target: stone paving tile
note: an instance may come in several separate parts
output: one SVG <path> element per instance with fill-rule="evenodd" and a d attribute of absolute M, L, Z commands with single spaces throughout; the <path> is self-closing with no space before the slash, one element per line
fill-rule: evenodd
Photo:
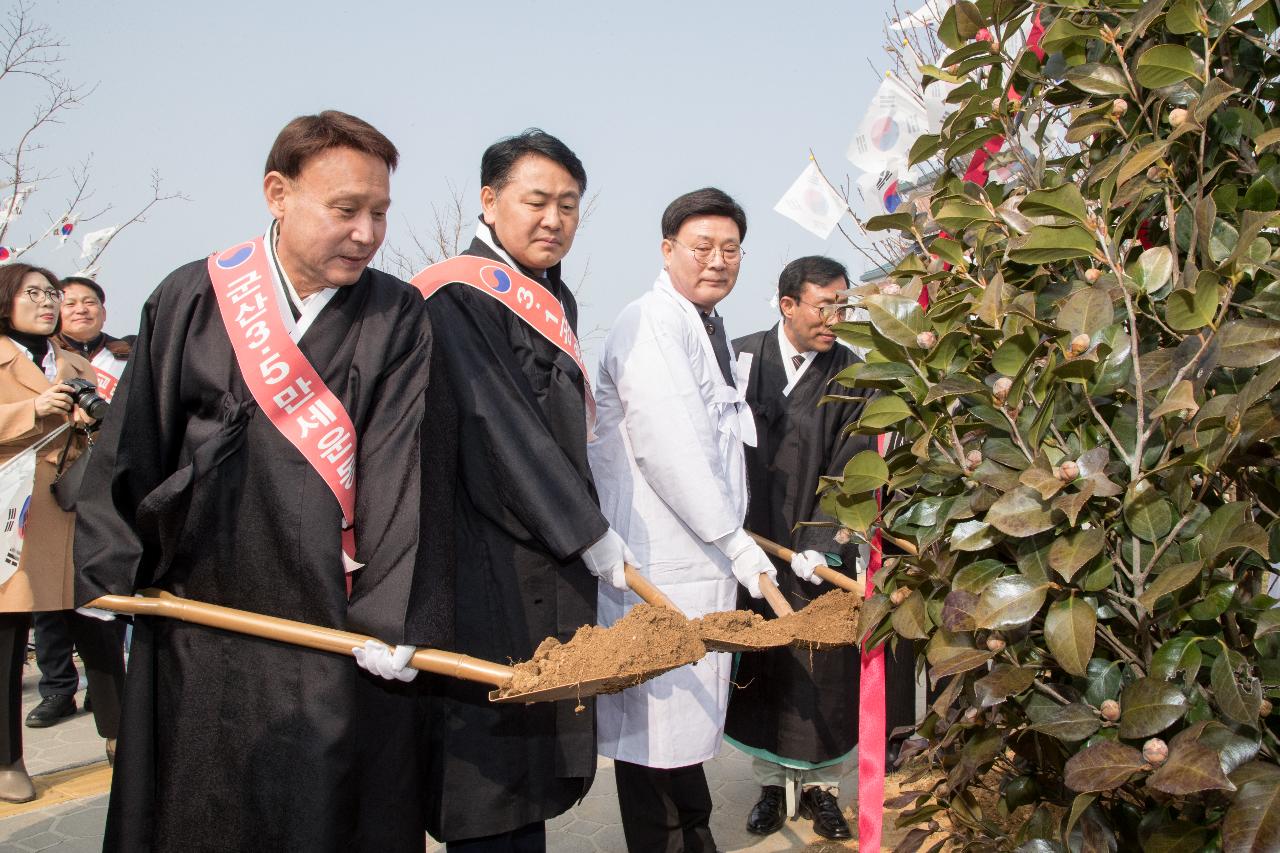
<path fill-rule="evenodd" d="M 719 848 L 726 853 L 779 853 L 801 851 L 818 839 L 807 820 L 788 821 L 781 831 L 763 839 L 745 831 L 745 820 L 759 793 L 752 777 L 749 757 L 726 745 L 720 756 L 707 764 L 708 781 L 713 793 L 712 831 Z M 100 850 L 108 797 L 104 795 L 62 804 L 0 820 L 0 851 L 82 853 Z M 592 791 L 577 807 L 549 823 L 548 848 L 557 853 L 620 853 L 625 850 L 611 760 L 602 759 Z M 72 719 L 48 729 L 25 729 L 28 765 L 43 772 L 100 761 L 102 746 L 89 715 L 82 712 Z M 24 711 L 36 703 L 34 665 L 24 679 Z M 840 801 L 846 812 L 857 782 L 852 774 L 844 779 Z M 441 853 L 444 845 L 428 840 L 425 853 Z"/>

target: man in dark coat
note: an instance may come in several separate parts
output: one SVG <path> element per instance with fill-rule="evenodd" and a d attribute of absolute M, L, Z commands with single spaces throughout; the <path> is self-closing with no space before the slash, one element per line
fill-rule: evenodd
<path fill-rule="evenodd" d="M 266 236 L 179 268 L 162 283 L 145 305 L 136 345 L 86 474 L 76 539 L 77 604 L 153 586 L 192 599 L 364 634 L 398 645 L 361 647 L 362 670 L 346 657 L 162 618 L 137 618 L 104 849 L 110 851 L 422 851 L 425 830 L 415 801 L 421 784 L 412 745 L 421 726 L 420 699 L 404 666 L 415 645 L 447 641 L 452 606 L 438 561 L 450 565 L 453 437 L 449 394 L 430 364 L 433 334 L 420 296 L 405 283 L 367 267 L 384 237 L 390 178 L 399 156 L 387 137 L 356 117 L 329 111 L 295 119 L 280 132 L 267 161 L 264 191 L 273 222 Z M 242 336 L 260 322 L 259 363 L 249 359 Z M 224 288 L 221 271 L 249 260 L 240 286 Z M 352 481 L 327 478 L 334 471 L 355 477 L 351 518 L 344 518 Z"/>
<path fill-rule="evenodd" d="M 772 328 L 734 341 L 737 350 L 754 354 L 747 398 L 757 422 L 758 444 L 746 453 L 750 497 L 746 528 L 800 552 L 797 561 L 824 562 L 826 553 L 834 555 L 840 571 L 855 577 L 859 551 L 820 508 L 816 493 L 820 476 L 840 476 L 847 461 L 859 452 L 875 448 L 874 439 L 842 432 L 861 415 L 862 402 L 833 402 L 818 406 L 834 376 L 860 359 L 846 347 L 838 346 L 832 328 L 839 316 L 840 291 L 848 288 L 846 268 L 830 258 L 811 256 L 792 261 L 779 276 L 778 298 L 782 321 Z M 800 787 L 799 814 L 813 819 L 816 833 L 829 838 L 850 838 L 850 830 L 836 802 L 842 765 L 857 744 L 859 656 L 855 648 L 816 652 L 784 648 L 741 656 L 727 718 L 726 738 L 754 757 L 753 767 L 763 792 L 746 825 L 751 832 L 766 835 L 782 827 L 786 811 L 795 814 L 795 789 Z M 806 584 L 793 571 L 779 571 L 778 584 L 796 610 L 831 587 Z M 740 605 L 758 607 L 758 603 L 743 597 Z M 795 526 L 820 521 L 824 526 Z"/>
<path fill-rule="evenodd" d="M 543 131 L 531 130 L 491 145 L 481 160 L 482 220 L 466 255 L 487 259 L 540 285 L 537 311 L 562 315 L 558 344 L 537 332 L 526 318 L 482 290 L 483 284 L 450 280 L 426 300 L 435 328 L 448 330 L 436 341 L 447 363 L 460 417 L 459 487 L 457 493 L 456 651 L 498 661 L 529 659 L 545 637 L 567 640 L 578 627 L 595 622 L 597 576 L 620 588 L 626 548 L 600 512 L 586 454 L 589 385 L 574 347 L 578 307 L 561 274 L 561 261 L 572 245 L 587 177 L 580 161 L 564 143 Z M 490 704 L 483 686 L 434 679 L 426 737 L 430 776 L 427 804 L 428 830 L 455 851 L 532 851 L 545 849 L 544 821 L 563 813 L 587 793 L 595 772 L 594 703 L 589 699 L 523 706 Z"/>

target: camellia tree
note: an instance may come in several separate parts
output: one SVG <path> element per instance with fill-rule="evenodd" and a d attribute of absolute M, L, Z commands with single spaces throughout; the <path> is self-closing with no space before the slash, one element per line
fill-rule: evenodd
<path fill-rule="evenodd" d="M 916 641 L 938 694 L 919 728 L 910 763 L 932 770 L 895 804 L 916 827 L 901 849 L 918 849 L 934 831 L 973 850 L 1280 850 L 1280 743 L 1272 700 L 1280 691 L 1280 603 L 1273 560 L 1280 561 L 1280 117 L 1280 9 L 1274 0 L 1062 0 L 1052 3 L 985 0 L 952 4 L 937 31 L 950 53 L 922 71 L 924 85 L 953 86 L 942 130 L 915 143 L 912 162 L 938 157 L 947 167 L 917 210 L 878 217 L 868 227 L 896 230 L 915 247 L 884 282 L 855 288 L 849 298 L 869 319 L 839 325 L 840 336 L 869 355 L 839 377 L 848 395 L 877 394 L 853 430 L 899 437 L 886 459 L 865 452 L 823 487 L 825 505 L 849 528 L 866 535 L 879 526 L 891 551 L 861 618 L 870 643 Z M 992 180 L 971 161 L 977 151 L 1012 165 L 1014 180 Z"/>

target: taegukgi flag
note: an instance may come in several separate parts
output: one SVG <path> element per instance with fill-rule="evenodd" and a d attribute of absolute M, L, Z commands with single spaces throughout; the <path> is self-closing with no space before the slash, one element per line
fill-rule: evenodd
<path fill-rule="evenodd" d="M 847 150 L 847 158 L 854 165 L 866 172 L 878 173 L 897 161 L 905 163 L 912 145 L 926 130 L 930 122 L 925 107 L 902 82 L 891 76 L 882 82 Z"/>
<path fill-rule="evenodd" d="M 811 162 L 775 206 L 774 210 L 795 222 L 822 239 L 828 238 L 848 208 L 846 202 L 827 182 L 821 175 L 815 162 Z"/>
<path fill-rule="evenodd" d="M 34 446 L 23 451 L 0 468 L 0 584 L 6 582 L 18 569 L 25 537 L 25 531 L 32 496 L 36 462 L 36 449 Z"/>
<path fill-rule="evenodd" d="M 26 201 L 35 188 L 33 185 L 24 185 L 15 190 L 14 194 L 0 203 L 0 224 L 11 222 L 21 215 Z"/>
<path fill-rule="evenodd" d="M 899 191 L 899 183 L 906 175 L 901 163 L 893 163 L 887 168 L 875 173 L 865 173 L 857 179 L 856 186 L 861 202 L 859 213 L 863 225 L 872 217 L 895 213 L 904 200 Z M 867 231 L 866 236 L 873 242 L 896 237 L 898 232 L 890 229 L 879 231 Z"/>

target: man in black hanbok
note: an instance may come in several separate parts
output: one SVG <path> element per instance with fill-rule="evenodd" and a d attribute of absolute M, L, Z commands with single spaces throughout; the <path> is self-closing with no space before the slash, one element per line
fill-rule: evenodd
<path fill-rule="evenodd" d="M 537 292 L 537 316 L 523 315 L 484 291 L 484 282 L 449 279 L 426 300 L 434 328 L 446 330 L 438 339 L 456 396 L 460 425 L 459 485 L 455 512 L 457 539 L 455 651 L 499 661 L 529 659 L 544 638 L 569 639 L 578 627 L 595 622 L 597 577 L 624 589 L 623 562 L 630 554 L 600 512 L 587 458 L 589 388 L 576 348 L 577 302 L 561 274 L 561 261 L 572 245 L 587 177 L 580 160 L 563 142 L 541 131 L 531 130 L 491 145 L 481 160 L 482 218 L 466 255 L 485 259 L 525 281 L 524 293 Z M 489 704 L 483 686 L 435 679 L 426 734 L 430 778 L 426 802 L 428 831 L 456 851 L 535 851 L 545 849 L 544 821 L 565 812 L 588 792 L 596 768 L 594 702 L 588 699 L 521 706 Z M 551 341 L 530 324 L 546 310 L 561 319 L 561 332 Z M 490 284 L 511 287 L 512 275 Z"/>
<path fill-rule="evenodd" d="M 110 851 L 422 851 L 424 837 L 414 742 L 421 727 L 420 686 L 404 666 L 415 645 L 448 641 L 452 604 L 442 564 L 449 564 L 455 423 L 442 373 L 430 369 L 433 333 L 420 296 L 405 283 L 367 267 L 384 237 L 395 146 L 373 127 L 353 116 L 331 111 L 295 119 L 280 132 L 267 161 L 264 191 L 273 222 L 265 237 L 176 269 L 146 302 L 136 345 L 89 466 L 78 506 L 77 603 L 154 586 L 191 599 L 371 635 L 392 644 L 360 649 L 360 668 L 346 657 L 160 618 L 136 619 L 104 849 Z M 260 368 L 279 382 L 265 397 L 245 363 L 212 268 L 256 255 L 258 289 L 240 303 L 239 326 L 256 317 L 283 324 Z M 318 462 L 271 417 L 303 418 L 327 436 L 319 445 L 355 464 L 354 518 L 345 520 L 340 495 Z M 318 381 L 279 381 L 280 357 L 294 358 L 291 379 L 313 369 Z M 332 426 L 345 416 L 355 431 L 354 443 Z"/>
<path fill-rule="evenodd" d="M 820 510 L 816 493 L 820 476 L 838 476 L 855 453 L 875 448 L 874 437 L 843 434 L 846 426 L 860 418 L 863 403 L 850 401 L 819 404 L 833 377 L 860 359 L 846 347 L 837 345 L 832 327 L 839 317 L 840 291 L 848 288 L 846 268 L 830 258 L 811 256 L 794 260 L 780 274 L 778 292 L 781 322 L 770 329 L 734 341 L 738 351 L 754 354 L 747 398 L 757 422 L 758 444 L 745 452 L 750 493 L 746 528 L 798 551 L 796 572 L 779 571 L 778 584 L 796 610 L 830 588 L 803 583 L 800 576 L 830 553 L 839 558 L 839 569 L 852 577 L 857 573 L 858 544 L 836 538 L 832 519 Z M 855 648 L 815 652 L 790 647 L 741 656 L 726 722 L 726 739 L 754 757 L 753 767 L 763 792 L 746 825 L 753 833 L 768 834 L 782 827 L 787 812 L 813 818 L 816 833 L 831 838 L 850 838 L 850 830 L 836 802 L 842 766 L 857 743 L 859 656 Z M 740 595 L 740 605 L 760 609 L 758 603 Z M 826 526 L 795 526 L 807 522 L 825 522 Z"/>

